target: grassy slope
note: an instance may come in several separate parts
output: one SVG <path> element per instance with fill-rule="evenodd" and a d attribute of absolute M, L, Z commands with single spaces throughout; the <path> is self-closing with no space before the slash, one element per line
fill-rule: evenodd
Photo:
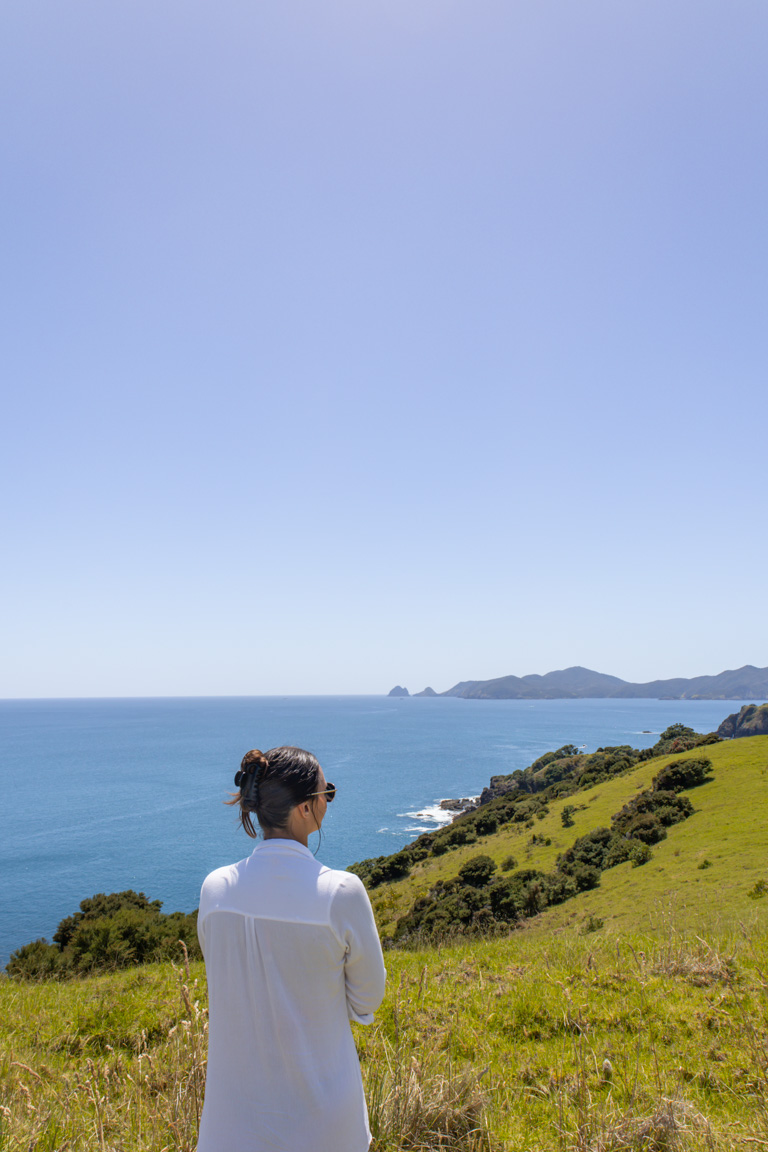
<path fill-rule="evenodd" d="M 745 914 L 754 906 L 746 893 L 766 872 L 766 830 L 768 826 L 768 737 L 755 737 L 721 743 L 701 750 L 713 763 L 714 780 L 688 793 L 696 811 L 688 820 L 669 829 L 667 839 L 653 847 L 652 862 L 634 870 L 628 863 L 603 873 L 600 888 L 545 913 L 541 919 L 550 928 L 591 912 L 621 929 L 645 925 L 649 908 L 672 897 L 679 907 L 679 922 L 699 917 L 702 901 Z M 481 852 L 500 862 L 511 853 L 520 866 L 551 870 L 557 855 L 571 845 L 576 838 L 601 825 L 610 826 L 611 817 L 639 790 L 647 787 L 664 764 L 700 753 L 692 752 L 645 762 L 631 773 L 551 804 L 549 815 L 529 829 L 515 824 L 468 845 L 418 863 L 408 878 L 382 885 L 370 893 L 382 934 L 390 934 L 398 917 L 439 879 L 454 877 L 461 863 Z M 577 806 L 573 828 L 563 828 L 560 813 L 566 803 Z M 551 846 L 529 844 L 532 835 L 552 840 Z M 701 871 L 697 866 L 707 858 L 713 866 Z"/>
<path fill-rule="evenodd" d="M 768 1006 L 766 901 L 754 901 L 763 922 L 745 935 L 724 933 L 721 925 L 698 924 L 707 944 L 671 926 L 619 936 L 564 928 L 547 934 L 526 932 L 423 952 L 388 953 L 389 991 L 373 1028 L 356 1030 L 378 1152 L 403 1148 L 500 1149 L 533 1152 L 663 1147 L 638 1140 L 649 1125 L 663 1138 L 666 1125 L 678 1125 L 691 1149 L 759 1148 L 768 1138 Z M 127 1152 L 193 1152 L 202 1091 L 205 1042 L 204 972 L 197 964 L 181 987 L 169 964 L 58 985 L 0 984 L 0 1147 L 3 1152 L 85 1152 L 91 1148 Z M 479 1092 L 485 1095 L 486 1142 L 473 1144 L 463 1133 Z M 458 1136 L 444 1146 L 424 1131 L 442 1122 Z M 602 1076 L 605 1059 L 613 1065 L 610 1083 Z M 606 1142 L 623 1132 L 627 1143 Z"/>
<path fill-rule="evenodd" d="M 717 780 L 690 793 L 697 811 L 655 848 L 652 863 L 633 870 L 625 865 L 604 874 L 601 888 L 545 913 L 525 930 L 422 952 L 387 952 L 388 994 L 372 1029 L 355 1028 L 377 1142 L 372 1152 L 404 1148 L 507 1149 L 511 1152 L 601 1152 L 626 1148 L 757 1149 L 768 1146 L 768 900 L 745 896 L 758 878 L 768 879 L 764 829 L 768 794 L 768 738 L 757 738 L 709 748 Z M 25 985 L 0 980 L 0 1152 L 170 1152 L 193 1152 L 202 1090 L 206 1019 L 204 970 L 193 964 L 189 973 L 158 965 L 64 984 Z M 482 850 L 545 868 L 573 838 L 608 819 L 639 786 L 646 786 L 660 764 L 648 763 L 632 774 L 570 800 L 580 805 L 574 829 L 562 829 L 557 802 L 546 819 L 510 838 L 503 833 L 435 860 L 436 870 L 452 875 L 463 858 Z M 374 895 L 411 900 L 416 887 L 433 881 L 423 872 Z M 487 1099 L 482 1142 L 465 1135 L 481 1094 Z M 551 848 L 525 846 L 532 832 L 553 837 Z M 606 920 L 602 930 L 584 932 L 589 912 Z M 431 1132 L 442 1125 L 456 1137 L 442 1146 Z M 612 1063 L 611 1080 L 602 1074 L 605 1059 Z M 670 905 L 669 892 L 676 883 L 680 894 Z M 697 870 L 704 857 L 713 867 Z"/>

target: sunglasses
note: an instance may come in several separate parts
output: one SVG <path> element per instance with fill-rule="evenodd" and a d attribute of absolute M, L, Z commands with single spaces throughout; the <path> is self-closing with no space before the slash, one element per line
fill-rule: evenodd
<path fill-rule="evenodd" d="M 327 781 L 326 788 L 322 791 L 313 793 L 308 795 L 315 796 L 324 795 L 328 803 L 332 802 L 336 793 L 336 786 Z"/>

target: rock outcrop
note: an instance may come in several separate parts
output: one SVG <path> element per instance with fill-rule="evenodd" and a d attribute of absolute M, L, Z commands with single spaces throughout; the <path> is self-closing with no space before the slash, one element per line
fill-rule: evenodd
<path fill-rule="evenodd" d="M 732 738 L 745 737 L 759 735 L 768 735 L 768 703 L 760 705 L 754 704 L 744 705 L 739 712 L 729 715 L 718 728 L 717 733 L 720 737 Z"/>
<path fill-rule="evenodd" d="M 518 786 L 512 775 L 496 775 L 491 777 L 489 784 L 482 791 L 478 801 L 479 805 L 483 805 L 509 792 L 516 790 Z"/>
<path fill-rule="evenodd" d="M 445 799 L 439 802 L 439 808 L 442 810 L 452 812 L 457 815 L 469 811 L 474 811 L 476 807 L 475 799 L 465 797 L 460 799 Z"/>
<path fill-rule="evenodd" d="M 414 693 L 414 696 L 423 697 L 437 697 L 438 693 L 431 687 L 427 687 L 420 692 Z"/>
<path fill-rule="evenodd" d="M 393 687 L 388 694 L 388 696 L 393 697 L 408 697 L 410 694 L 407 688 L 398 685 Z"/>

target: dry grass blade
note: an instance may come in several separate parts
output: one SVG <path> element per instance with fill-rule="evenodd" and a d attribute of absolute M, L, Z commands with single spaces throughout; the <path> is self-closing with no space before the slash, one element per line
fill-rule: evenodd
<path fill-rule="evenodd" d="M 386 1062 L 369 1071 L 366 1091 L 371 1129 L 373 1136 L 372 1152 L 384 1152 L 391 1149 L 406 1149 L 415 1152 L 492 1152 L 493 1146 L 485 1121 L 487 1094 L 480 1085 L 482 1075 L 466 1069 L 458 1073 L 436 1067 L 424 1068 L 414 1056 L 408 1064 L 399 1054 L 389 1051 Z"/>
<path fill-rule="evenodd" d="M 652 974 L 681 977 L 695 986 L 704 987 L 717 983 L 730 983 L 734 975 L 734 962 L 732 956 L 723 954 L 700 937 L 696 937 L 696 944 L 681 938 L 676 941 L 670 941 L 652 956 L 648 958 L 648 968 Z"/>
<path fill-rule="evenodd" d="M 684 1101 L 672 1099 L 662 1099 L 651 1114 L 644 1116 L 625 1116 L 612 1124 L 608 1124 L 588 1143 L 588 1152 L 674 1152 L 691 1146 L 691 1140 L 695 1141 L 696 1147 L 713 1147 L 712 1135 L 707 1121 L 688 1104 Z"/>

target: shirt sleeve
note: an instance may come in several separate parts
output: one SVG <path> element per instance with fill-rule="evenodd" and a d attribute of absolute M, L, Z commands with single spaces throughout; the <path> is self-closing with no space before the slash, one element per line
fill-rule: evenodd
<path fill-rule="evenodd" d="M 204 927 L 205 915 L 207 910 L 206 905 L 206 888 L 204 883 L 201 889 L 200 900 L 199 899 L 197 922 L 197 933 L 199 942 L 203 953 L 203 958 L 205 955 L 205 938 Z"/>
<path fill-rule="evenodd" d="M 373 1014 L 382 1002 L 385 989 L 386 974 L 381 946 L 369 898 L 362 881 L 352 873 L 341 873 L 332 900 L 330 912 L 332 927 L 347 949 L 344 966 L 348 1015 L 350 1019 L 363 1024 L 373 1023 Z"/>

